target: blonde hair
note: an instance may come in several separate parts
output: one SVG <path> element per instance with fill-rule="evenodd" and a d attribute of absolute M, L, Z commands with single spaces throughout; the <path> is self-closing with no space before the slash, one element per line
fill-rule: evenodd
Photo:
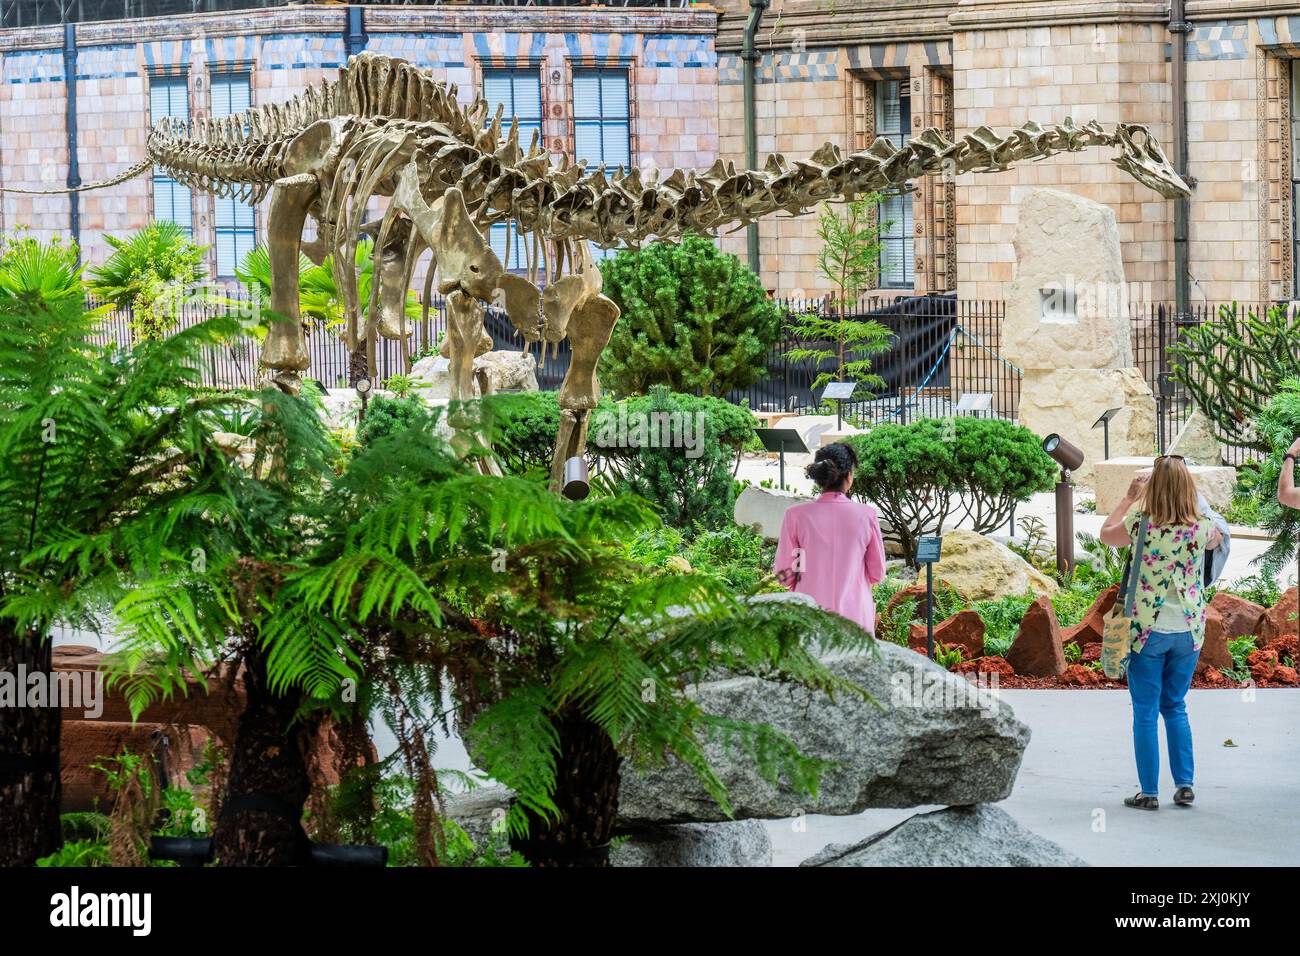
<path fill-rule="evenodd" d="M 1143 496 L 1142 508 L 1153 525 L 1187 525 L 1195 523 L 1199 518 L 1198 493 L 1192 477 L 1184 461 L 1178 458 L 1164 457 L 1157 460 Z"/>

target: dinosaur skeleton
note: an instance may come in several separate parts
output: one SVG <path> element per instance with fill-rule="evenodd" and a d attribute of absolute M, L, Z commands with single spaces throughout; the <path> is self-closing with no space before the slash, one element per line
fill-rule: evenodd
<path fill-rule="evenodd" d="M 98 188 L 124 181 L 154 165 L 190 187 L 255 203 L 270 195 L 271 309 L 288 321 L 273 323 L 261 359 L 280 387 L 294 392 L 308 363 L 299 311 L 298 266 L 300 251 L 319 264 L 329 255 L 348 319 L 345 337 L 355 356 L 363 347 L 373 370 L 375 337 L 406 338 L 405 299 L 417 262 L 429 251 L 425 310 L 435 273 L 448 305 L 448 333 L 443 347 L 451 362 L 452 400 L 472 398 L 474 356 L 484 349 L 483 303 L 502 308 L 526 341 L 556 344 L 568 336 L 574 354 L 559 395 L 562 417 L 550 478 L 558 487 L 565 461 L 584 452 L 588 418 L 600 395 L 595 368 L 620 311 L 605 295 L 587 243 L 609 248 L 746 225 L 776 212 L 801 215 L 823 202 L 903 189 L 920 176 L 1002 171 L 1019 162 L 1101 146 L 1117 147 L 1116 166 L 1168 199 L 1191 195 L 1145 126 L 1121 124 L 1108 134 L 1098 123 L 1027 124 L 1003 136 L 983 126 L 953 141 L 928 128 L 899 149 L 882 138 L 863 151 L 846 155 L 829 142 L 801 161 L 771 154 L 761 170 L 740 169 L 720 159 L 706 171 L 589 170 L 540 149 L 536 131 L 527 149 L 521 149 L 516 121 L 504 132 L 500 106 L 488 121 L 488 104 L 480 98 L 467 108 L 458 104 L 456 87 L 401 59 L 361 52 L 340 69 L 340 76 L 281 104 L 266 104 L 234 116 L 186 121 L 163 119 L 150 130 L 147 160 Z M 484 236 L 495 222 L 533 238 L 527 277 L 508 273 Z M 354 262 L 361 236 L 373 236 L 374 274 L 364 326 Z M 373 197 L 391 197 L 380 220 L 363 219 Z M 302 235 L 308 217 L 317 223 L 317 238 L 304 242 Z"/>

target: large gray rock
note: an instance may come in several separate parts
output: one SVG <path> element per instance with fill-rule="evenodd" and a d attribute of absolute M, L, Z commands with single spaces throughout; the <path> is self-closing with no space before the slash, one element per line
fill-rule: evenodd
<path fill-rule="evenodd" d="M 1086 862 L 1059 845 L 1027 830 L 1000 808 L 982 804 L 974 806 L 955 806 L 913 816 L 856 844 L 831 844 L 799 865 L 805 867 L 996 866 L 1088 866 Z"/>
<path fill-rule="evenodd" d="M 845 695 L 834 701 L 813 692 L 752 677 L 735 677 L 699 685 L 690 692 L 706 712 L 752 723 L 767 723 L 790 736 L 805 754 L 839 764 L 823 773 L 818 799 L 798 795 L 784 778 L 774 785 L 761 777 L 752 762 L 717 740 L 705 741 L 704 751 L 727 790 L 736 818 L 773 819 L 807 813 L 846 815 L 870 808 L 968 804 L 1002 800 L 1009 795 L 1031 732 L 995 694 L 941 668 L 915 652 L 891 643 L 879 642 L 879 657 L 858 653 L 827 656 L 830 670 L 868 690 L 879 706 Z M 629 767 L 622 776 L 619 818 L 630 823 L 718 821 L 728 818 L 682 762 L 672 760 L 642 776 Z"/>
<path fill-rule="evenodd" d="M 620 830 L 620 835 L 630 837 L 612 851 L 610 863 L 618 867 L 652 867 L 771 866 L 772 846 L 766 827 L 758 821 L 747 820 L 721 823 L 694 823 L 671 825 L 644 825 Z M 504 823 L 512 795 L 510 788 L 496 786 L 448 796 L 446 800 L 447 816 L 461 826 L 478 847 L 483 847 L 494 834 L 504 856 L 505 852 Z"/>
<path fill-rule="evenodd" d="M 772 865 L 772 844 L 765 825 L 755 819 L 717 823 L 691 823 L 637 827 L 627 831 L 628 841 L 619 845 L 611 854 L 611 865 L 618 867 L 763 867 Z"/>
<path fill-rule="evenodd" d="M 517 350 L 493 350 L 474 358 L 474 369 L 485 373 L 494 391 L 538 391 L 539 385 L 536 376 L 537 361 L 533 353 Z M 413 363 L 410 376 L 418 385 L 418 394 L 427 399 L 449 399 L 451 392 L 450 361 L 441 355 L 430 355 Z"/>

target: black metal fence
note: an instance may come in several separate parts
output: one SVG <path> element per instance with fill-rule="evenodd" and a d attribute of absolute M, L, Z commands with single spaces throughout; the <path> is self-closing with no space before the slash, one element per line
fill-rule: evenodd
<path fill-rule="evenodd" d="M 906 421 L 952 414 L 966 395 L 986 395 L 981 413 L 1017 419 L 1022 372 L 1003 355 L 1005 303 L 997 300 L 963 300 L 951 295 L 863 297 L 845 317 L 880 321 L 892 334 L 890 350 L 872 358 L 873 367 L 886 384 L 873 398 L 844 402 L 844 417 L 859 422 Z M 1193 410 L 1190 396 L 1174 375 L 1177 359 L 1170 349 L 1188 329 L 1218 316 L 1218 304 L 1197 303 L 1180 316 L 1171 303 L 1136 303 L 1129 306 L 1134 366 L 1139 368 L 1157 400 L 1157 440 L 1161 451 L 1168 447 Z M 792 353 L 829 345 L 800 339 L 791 330 L 768 352 L 765 375 L 747 389 L 730 393 L 727 398 L 761 412 L 826 410 L 813 383 L 835 363 L 796 358 Z M 442 299 L 435 296 L 426 319 L 412 320 L 407 344 L 381 338 L 377 344 L 377 384 L 406 371 L 412 361 L 435 353 L 446 325 Z M 217 388 L 254 387 L 260 379 L 261 341 L 251 336 L 222 347 L 208 350 L 203 384 Z M 336 329 L 315 328 L 307 334 L 311 376 L 330 389 L 347 385 L 348 351 Z M 537 378 L 542 389 L 558 389 L 570 363 L 568 341 L 538 351 Z M 100 341 L 129 345 L 135 337 L 129 312 L 108 313 L 101 326 Z M 524 344 L 503 314 L 491 309 L 485 322 L 497 348 L 523 349 Z M 782 300 L 778 304 L 791 314 L 826 313 L 828 300 Z M 213 306 L 200 304 L 183 307 L 178 324 L 187 326 L 213 315 Z M 1225 447 L 1226 461 L 1237 465 L 1255 456 L 1249 448 Z M 1268 306 L 1238 304 L 1241 310 L 1263 310 Z"/>
<path fill-rule="evenodd" d="M 873 357 L 847 352 L 847 360 L 870 357 L 874 371 L 884 379 L 884 387 L 875 398 L 843 402 L 844 416 L 860 422 L 907 421 L 950 414 L 964 393 L 990 394 L 990 411 L 1014 418 L 1019 396 L 1019 373 L 1000 353 L 1004 304 L 999 301 L 961 300 L 952 295 L 865 297 L 844 318 L 857 321 L 875 319 L 893 335 L 889 351 Z M 730 393 L 727 398 L 760 411 L 814 411 L 821 408 L 821 389 L 813 384 L 836 363 L 795 357 L 790 353 L 834 347 L 834 343 L 812 342 L 787 333 L 766 359 L 767 375 L 747 389 Z M 791 314 L 815 312 L 824 315 L 830 307 L 825 300 L 779 300 L 779 304 Z"/>

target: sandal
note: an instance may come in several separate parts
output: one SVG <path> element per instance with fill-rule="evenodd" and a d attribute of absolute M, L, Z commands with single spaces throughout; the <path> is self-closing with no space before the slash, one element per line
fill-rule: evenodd
<path fill-rule="evenodd" d="M 1153 811 L 1158 810 L 1159 806 L 1158 799 L 1153 796 L 1146 796 L 1140 792 L 1131 797 L 1125 798 L 1123 802 L 1125 806 L 1133 808 Z"/>
<path fill-rule="evenodd" d="M 1174 804 L 1180 806 L 1190 806 L 1193 804 L 1195 797 L 1193 790 L 1190 786 L 1178 787 L 1173 796 Z"/>

